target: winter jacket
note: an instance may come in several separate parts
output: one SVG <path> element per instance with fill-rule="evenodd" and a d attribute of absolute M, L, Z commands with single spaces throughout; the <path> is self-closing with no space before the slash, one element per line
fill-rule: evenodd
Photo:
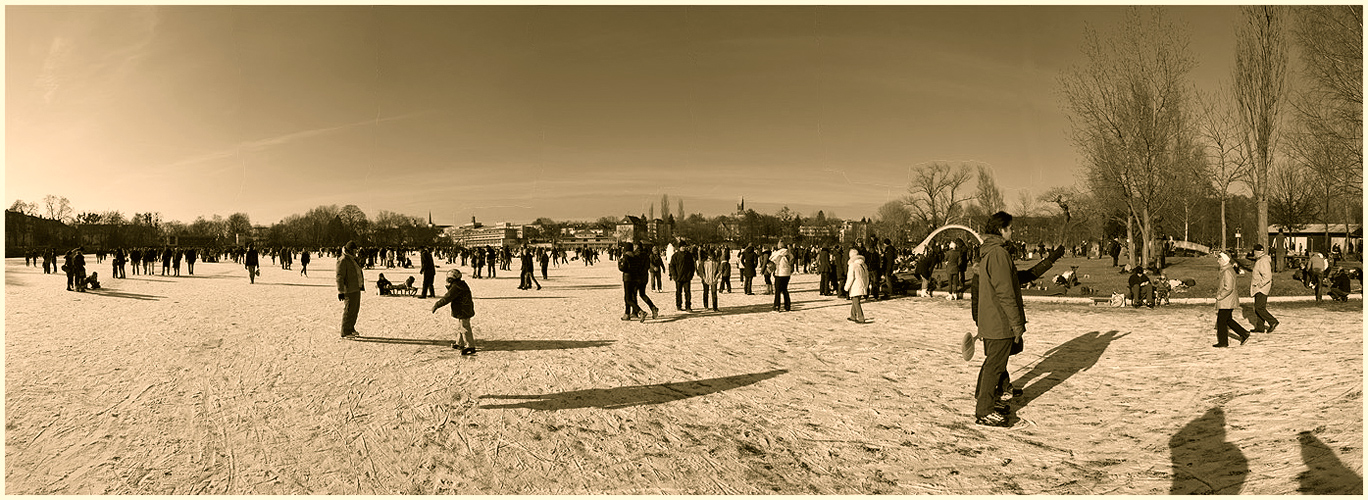
<path fill-rule="evenodd" d="M 362 290 L 364 278 L 362 268 L 355 256 L 344 252 L 337 262 L 336 277 L 337 289 L 339 293 L 356 293 Z"/>
<path fill-rule="evenodd" d="M 699 275 L 702 282 L 710 287 L 714 287 L 716 286 L 721 275 L 719 262 L 714 260 L 709 259 L 704 261 Z"/>
<path fill-rule="evenodd" d="M 1004 246 L 1006 242 L 1002 236 L 990 234 L 985 236 L 981 251 L 981 259 L 977 267 L 977 286 L 974 290 L 975 314 L 980 337 L 984 339 L 1013 339 L 1018 331 L 1024 331 L 1026 320 L 1019 282 L 1018 272 L 1010 256 Z"/>
<path fill-rule="evenodd" d="M 1216 294 L 1216 307 L 1218 310 L 1223 309 L 1235 309 L 1239 307 L 1239 295 L 1236 286 L 1236 275 L 1233 263 L 1221 265 L 1218 288 Z"/>
<path fill-rule="evenodd" d="M 857 254 L 854 258 L 849 258 L 846 274 L 847 278 L 845 287 L 844 288 L 850 297 L 863 296 L 868 294 L 868 270 L 863 257 Z"/>
<path fill-rule="evenodd" d="M 1268 295 L 1271 293 L 1271 288 L 1273 279 L 1271 257 L 1265 253 L 1260 253 L 1253 266 L 1253 273 L 1251 281 L 1250 290 L 1251 296 L 1261 293 Z"/>
<path fill-rule="evenodd" d="M 788 248 L 781 248 L 776 250 L 771 254 L 770 259 L 775 265 L 774 275 L 784 277 L 791 276 L 793 271 L 793 255 Z"/>
<path fill-rule="evenodd" d="M 688 252 L 676 252 L 670 260 L 670 269 L 672 277 L 676 281 L 688 281 L 692 280 L 695 274 L 695 263 L 692 253 Z"/>
<path fill-rule="evenodd" d="M 472 294 L 468 284 L 461 280 L 456 280 L 448 279 L 448 288 L 446 294 L 434 305 L 434 309 L 438 308 L 449 303 L 451 306 L 451 311 L 452 317 L 460 319 L 468 319 L 473 317 L 475 313 L 474 311 Z"/>

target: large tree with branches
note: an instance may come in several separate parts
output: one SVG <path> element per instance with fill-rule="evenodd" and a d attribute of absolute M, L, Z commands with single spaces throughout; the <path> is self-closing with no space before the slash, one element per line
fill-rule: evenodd
<path fill-rule="evenodd" d="M 1242 19 L 1236 30 L 1236 61 L 1233 85 L 1241 126 L 1241 133 L 1246 157 L 1250 160 L 1252 188 L 1258 209 L 1258 227 L 1256 241 L 1266 247 L 1268 242 L 1268 209 L 1271 167 L 1276 153 L 1281 111 L 1284 106 L 1287 92 L 1288 44 L 1286 33 L 1287 7 L 1273 5 L 1241 6 Z"/>
<path fill-rule="evenodd" d="M 1073 141 L 1084 158 L 1087 183 L 1095 196 L 1122 201 L 1128 213 L 1128 234 L 1133 221 L 1138 223 L 1143 241 L 1150 242 L 1155 235 L 1152 213 L 1167 195 L 1167 183 L 1174 170 L 1184 163 L 1184 127 L 1191 126 L 1184 109 L 1191 101 L 1191 86 L 1188 80 L 1194 61 L 1188 50 L 1189 34 L 1164 20 L 1162 7 L 1131 7 L 1119 27 L 1105 38 L 1092 28 L 1086 29 L 1083 50 L 1085 62 L 1072 68 L 1061 78 L 1061 89 L 1072 128 Z M 1145 243 L 1143 260 L 1152 261 L 1151 246 Z M 1133 251 L 1130 263 L 1136 264 Z"/>
<path fill-rule="evenodd" d="M 914 168 L 912 179 L 908 187 L 908 195 L 904 201 L 915 218 L 927 224 L 933 229 L 944 225 L 961 213 L 961 204 L 974 198 L 965 188 L 965 184 L 973 175 L 969 167 L 964 165 L 953 167 L 948 164 L 938 162 L 919 166 Z"/>

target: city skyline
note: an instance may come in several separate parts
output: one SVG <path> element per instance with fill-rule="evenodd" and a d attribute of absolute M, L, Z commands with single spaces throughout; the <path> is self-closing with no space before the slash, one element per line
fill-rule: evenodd
<path fill-rule="evenodd" d="M 871 217 L 879 205 L 905 195 L 910 168 L 932 162 L 989 166 L 1011 207 L 1022 189 L 1037 194 L 1051 187 L 1074 184 L 1078 163 L 1057 94 L 1057 77 L 1078 62 L 1085 25 L 1101 30 L 1121 20 L 1124 6 L 603 6 L 87 7 L 9 6 L 6 10 L 6 201 L 40 202 L 48 194 L 68 197 L 75 211 L 161 212 L 166 221 L 247 212 L 254 224 L 268 225 L 320 205 L 357 205 L 371 217 L 381 209 L 458 225 L 470 221 L 592 220 L 602 216 L 647 213 L 666 193 L 692 213 L 729 214 L 741 198 L 757 212 L 772 213 L 785 206 L 808 217 L 820 210 L 845 219 Z M 1199 90 L 1212 91 L 1233 65 L 1236 7 L 1166 7 L 1166 15 L 1192 35 L 1193 82 Z"/>

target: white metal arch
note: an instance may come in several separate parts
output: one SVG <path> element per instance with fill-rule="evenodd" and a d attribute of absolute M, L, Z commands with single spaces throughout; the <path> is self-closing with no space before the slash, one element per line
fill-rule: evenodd
<path fill-rule="evenodd" d="M 983 239 L 977 232 L 966 226 L 955 224 L 949 224 L 936 229 L 926 238 L 912 250 L 912 254 L 922 254 L 928 244 L 932 241 L 935 236 L 944 231 L 951 229 L 960 229 L 972 234 L 982 245 Z"/>

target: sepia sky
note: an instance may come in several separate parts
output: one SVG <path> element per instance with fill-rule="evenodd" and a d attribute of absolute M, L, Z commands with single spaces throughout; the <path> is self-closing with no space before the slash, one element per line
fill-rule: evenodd
<path fill-rule="evenodd" d="M 929 6 L 824 7 L 820 6 L 445 6 L 433 7 L 139 6 L 8 6 L 5 10 L 5 203 L 38 202 L 49 193 L 69 198 L 75 211 L 161 212 L 167 221 L 244 212 L 260 225 L 325 204 L 356 204 L 373 218 L 380 209 L 433 218 L 438 223 L 529 221 L 542 215 L 560 220 L 646 212 L 665 193 L 691 213 L 724 214 L 744 196 L 748 207 L 768 214 L 786 205 L 808 217 L 820 209 L 844 218 L 870 217 L 881 204 L 905 194 L 910 167 L 935 161 L 989 165 L 1011 207 L 1022 189 L 1034 193 L 1074 183 L 1078 164 L 1059 99 L 1057 79 L 1070 64 L 1078 64 L 1085 25 L 1104 30 L 1122 18 L 1123 7 Z M 1169 7 L 1168 15 L 1191 32 L 1197 88 L 1211 90 L 1232 71 L 1237 7 Z"/>

